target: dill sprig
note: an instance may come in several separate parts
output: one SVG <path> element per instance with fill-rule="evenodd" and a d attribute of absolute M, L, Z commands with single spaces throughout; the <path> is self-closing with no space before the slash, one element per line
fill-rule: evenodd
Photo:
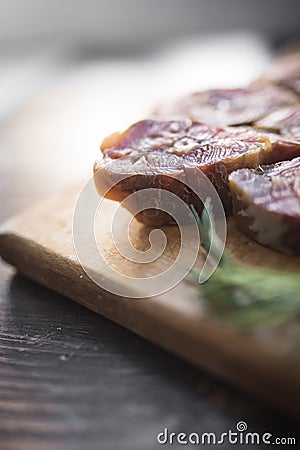
<path fill-rule="evenodd" d="M 241 264 L 224 252 L 218 267 L 210 278 L 204 283 L 199 286 L 204 296 L 217 314 L 237 327 L 245 329 L 251 329 L 280 324 L 300 317 L 300 278 L 298 274 L 281 272 L 264 268 L 259 269 Z M 203 248 L 208 252 L 210 248 L 212 257 L 219 253 L 220 241 L 215 231 L 214 223 L 209 212 L 210 204 L 206 203 L 200 218 L 193 206 L 191 207 L 199 228 Z M 199 277 L 199 272 L 193 270 L 193 277 Z"/>

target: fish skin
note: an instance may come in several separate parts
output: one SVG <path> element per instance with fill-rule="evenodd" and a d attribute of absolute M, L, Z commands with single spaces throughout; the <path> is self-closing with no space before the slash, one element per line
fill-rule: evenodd
<path fill-rule="evenodd" d="M 232 173 L 229 177 L 229 182 L 233 203 L 233 213 L 236 218 L 238 226 L 248 235 L 260 243 L 265 245 L 273 249 L 289 254 L 300 254 L 300 158 L 295 158 L 290 161 L 281 162 L 274 165 L 262 167 L 258 170 L 252 169 L 242 169 Z"/>
<path fill-rule="evenodd" d="M 233 126 L 251 124 L 261 119 L 272 112 L 280 108 L 298 103 L 299 99 L 298 95 L 285 86 L 278 86 L 268 82 L 258 81 L 244 88 L 228 89 L 211 89 L 194 93 L 186 96 L 173 102 L 166 103 L 157 108 L 154 114 L 161 118 L 168 117 L 188 117 L 194 121 L 204 122 L 213 126 Z"/>
<path fill-rule="evenodd" d="M 202 207 L 199 202 L 186 186 L 188 177 L 196 177 L 199 169 L 211 180 L 220 196 L 227 214 L 231 214 L 231 200 L 228 182 L 228 174 L 242 167 L 255 167 L 262 163 L 272 149 L 268 136 L 254 130 L 240 130 L 221 127 L 214 127 L 187 119 L 181 120 L 146 120 L 138 122 L 122 133 L 115 133 L 111 136 L 106 138 L 101 145 L 103 159 L 95 163 L 94 170 L 95 184 L 100 195 L 104 195 L 108 198 L 121 202 L 132 193 L 145 188 L 162 188 L 174 193 L 188 204 L 195 204 L 200 213 Z M 159 225 L 170 223 L 169 219 L 150 211 L 147 218 L 146 213 L 137 217 L 142 221 L 150 224 Z M 125 179 L 118 181 L 123 175 L 131 175 Z"/>
<path fill-rule="evenodd" d="M 255 127 L 260 128 L 264 130 L 268 130 L 275 131 L 280 133 L 284 132 L 286 133 L 290 130 L 294 130 L 295 134 L 297 129 L 300 135 L 300 103 L 298 104 L 284 107 L 276 110 L 269 114 L 259 121 L 255 122 Z"/>

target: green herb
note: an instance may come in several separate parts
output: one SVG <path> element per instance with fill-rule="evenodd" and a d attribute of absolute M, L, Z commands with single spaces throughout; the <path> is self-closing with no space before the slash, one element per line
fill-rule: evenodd
<path fill-rule="evenodd" d="M 219 266 L 210 278 L 203 284 L 199 285 L 202 292 L 217 313 L 224 319 L 241 328 L 251 329 L 269 325 L 279 324 L 300 317 L 300 278 L 298 274 L 275 271 L 265 268 L 256 269 L 250 266 L 241 265 L 225 252 L 222 257 Z M 191 207 L 199 228 L 203 248 L 208 252 L 211 246 L 213 256 L 218 253 L 219 239 L 215 232 L 214 224 L 208 211 L 210 206 L 206 204 L 200 219 L 194 207 Z M 193 271 L 193 277 L 199 279 L 199 272 Z"/>

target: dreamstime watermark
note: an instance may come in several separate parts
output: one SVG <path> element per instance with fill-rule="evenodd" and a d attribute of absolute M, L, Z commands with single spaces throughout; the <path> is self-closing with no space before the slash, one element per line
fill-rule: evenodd
<path fill-rule="evenodd" d="M 288 445 L 296 445 L 296 437 L 283 437 L 273 436 L 273 434 L 269 432 L 260 433 L 247 431 L 249 427 L 245 421 L 239 421 L 236 425 L 236 429 L 234 430 L 229 429 L 228 431 L 220 433 L 208 432 L 197 433 L 197 432 L 186 433 L 182 432 L 174 433 L 176 432 L 170 432 L 167 427 L 157 435 L 157 442 L 162 445 L 168 444 L 171 445 L 177 444 L 184 445 L 220 445 L 224 444 L 239 445 L 279 445 L 283 446 Z"/>
<path fill-rule="evenodd" d="M 182 193 L 191 195 L 195 204 L 204 204 L 209 199 L 210 207 L 207 211 L 210 220 L 214 222 L 219 244 L 217 254 L 209 251 L 200 271 L 199 283 L 205 282 L 214 272 L 222 256 L 226 238 L 226 220 L 222 203 L 216 190 L 208 178 L 196 167 L 187 166 L 178 170 L 169 170 L 168 182 L 176 187 L 173 191 L 158 187 L 159 184 L 147 183 L 150 177 L 146 176 L 139 188 L 132 188 L 137 179 L 137 166 L 133 167 L 131 161 L 127 163 L 125 157 L 117 162 L 119 168 L 122 161 L 125 170 L 116 170 L 116 163 L 107 164 L 93 177 L 85 184 L 77 200 L 73 220 L 73 239 L 77 257 L 86 274 L 99 286 L 109 292 L 123 297 L 134 298 L 143 298 L 161 294 L 171 289 L 184 279 L 194 265 L 199 253 L 201 238 L 196 219 L 190 208 L 183 199 L 184 195 L 175 194 L 178 190 Z M 179 228 L 180 244 L 176 252 L 170 251 L 165 255 L 168 244 L 168 234 L 165 227 L 145 227 L 148 232 L 147 238 L 149 245 L 147 249 L 138 249 L 129 237 L 133 217 L 146 211 L 159 212 L 168 215 Z M 122 195 L 126 192 L 123 200 L 108 213 L 109 206 L 105 196 L 115 190 Z M 101 234 L 105 234 L 106 246 L 101 245 Z M 133 269 L 128 274 L 125 270 L 129 267 Z M 95 180 L 98 189 L 100 197 L 95 188 Z M 144 155 L 139 155 L 141 162 Z M 168 168 L 172 167 L 170 159 Z M 110 247 L 106 248 L 109 240 Z M 142 266 L 142 272 L 138 271 Z"/>

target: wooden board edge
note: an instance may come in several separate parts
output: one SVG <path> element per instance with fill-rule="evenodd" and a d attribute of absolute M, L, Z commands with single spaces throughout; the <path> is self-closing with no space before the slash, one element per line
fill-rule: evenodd
<path fill-rule="evenodd" d="M 146 308 L 142 299 L 132 300 L 114 296 L 95 285 L 85 274 L 79 263 L 71 259 L 64 261 L 64 273 L 60 269 L 60 256 L 37 244 L 13 233 L 3 232 L 0 236 L 0 254 L 5 261 L 15 266 L 20 273 L 94 311 L 158 345 L 198 367 L 204 369 L 250 393 L 264 403 L 271 405 L 293 419 L 299 420 L 300 391 L 299 386 L 299 371 L 293 371 L 288 362 L 270 354 L 246 336 L 237 336 L 237 334 L 209 322 L 200 321 L 196 319 L 191 323 L 190 318 L 183 317 L 163 311 L 157 299 L 146 299 Z M 80 286 L 73 284 L 76 276 L 80 281 Z M 40 261 L 44 261 L 42 268 Z"/>

